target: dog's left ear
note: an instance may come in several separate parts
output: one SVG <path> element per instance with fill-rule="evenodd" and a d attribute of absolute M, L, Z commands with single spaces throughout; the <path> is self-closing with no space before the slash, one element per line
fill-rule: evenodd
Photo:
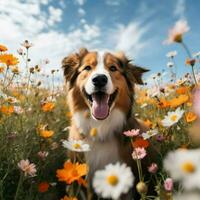
<path fill-rule="evenodd" d="M 143 84 L 143 82 L 142 77 L 143 73 L 150 71 L 149 70 L 139 66 L 135 65 L 130 62 L 132 61 L 128 59 L 123 52 L 120 52 L 116 54 L 116 56 L 120 61 L 120 62 L 122 65 L 123 71 L 125 76 L 130 84 L 134 85 L 135 83 L 138 84 Z"/>
<path fill-rule="evenodd" d="M 143 73 L 148 72 L 149 70 L 139 66 L 129 63 L 128 63 L 126 71 L 127 77 L 130 81 L 135 83 L 137 84 L 141 84 L 142 86 L 143 82 L 142 77 Z"/>

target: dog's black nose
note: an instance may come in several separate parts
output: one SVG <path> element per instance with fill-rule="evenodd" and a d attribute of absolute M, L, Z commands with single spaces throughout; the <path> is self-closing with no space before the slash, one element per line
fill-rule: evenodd
<path fill-rule="evenodd" d="M 108 80 L 106 76 L 107 75 L 101 74 L 100 74 L 96 76 L 92 79 L 92 81 L 95 87 L 101 88 L 105 86 L 106 85 Z"/>

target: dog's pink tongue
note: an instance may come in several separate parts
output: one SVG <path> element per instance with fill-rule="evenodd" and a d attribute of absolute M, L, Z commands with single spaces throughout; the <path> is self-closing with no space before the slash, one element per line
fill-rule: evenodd
<path fill-rule="evenodd" d="M 101 119 L 100 120 L 104 119 L 108 116 L 109 112 L 109 104 L 108 106 L 109 95 L 102 95 L 100 96 L 96 94 L 93 94 L 92 97 L 93 102 L 92 103 L 92 112 L 93 116 L 97 119 Z"/>

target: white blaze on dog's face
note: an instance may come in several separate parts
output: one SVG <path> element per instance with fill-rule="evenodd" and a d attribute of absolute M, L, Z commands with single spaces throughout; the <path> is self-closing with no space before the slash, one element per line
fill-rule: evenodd
<path fill-rule="evenodd" d="M 147 71 L 146 70 L 130 64 L 127 58 L 122 54 L 114 54 L 107 52 L 102 52 L 94 51 L 90 52 L 86 49 L 82 49 L 79 54 L 73 54 L 63 60 L 63 65 L 65 78 L 70 85 L 70 87 L 73 92 L 72 96 L 73 100 L 73 107 L 76 109 L 83 110 L 88 107 L 93 118 L 97 120 L 103 120 L 107 118 L 114 108 L 120 109 L 123 113 L 128 114 L 131 109 L 133 98 L 133 88 L 135 82 L 141 84 L 142 82 L 141 77 L 143 72 Z M 79 102 L 76 100 L 79 99 Z"/>
<path fill-rule="evenodd" d="M 90 75 L 89 75 L 85 85 L 84 88 L 86 95 L 90 103 L 92 116 L 96 119 L 102 120 L 103 119 L 107 118 L 108 115 L 111 110 L 111 107 L 114 103 L 114 98 L 116 97 L 117 93 L 117 89 L 113 84 L 111 76 L 108 69 L 106 68 L 105 63 L 106 56 L 105 52 L 97 52 L 95 58 L 96 56 L 96 65 L 93 69 Z"/>

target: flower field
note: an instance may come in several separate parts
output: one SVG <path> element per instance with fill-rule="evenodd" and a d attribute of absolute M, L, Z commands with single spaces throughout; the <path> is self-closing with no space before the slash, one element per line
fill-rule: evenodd
<path fill-rule="evenodd" d="M 79 200 L 90 199 L 91 193 L 88 187 L 87 176 L 89 168 L 83 157 L 82 152 L 91 150 L 89 145 L 81 141 L 67 141 L 71 115 L 66 104 L 66 90 L 64 84 L 56 87 L 54 83 L 57 70 L 52 70 L 50 75 L 41 75 L 41 65 L 30 66 L 31 49 L 35 47 L 26 39 L 17 51 L 16 55 L 11 54 L 4 44 L 0 44 L 0 173 L 0 199 L 4 200 L 47 200 Z M 169 61 L 167 65 L 169 73 L 168 82 L 163 82 L 161 73 L 157 73 L 153 78 L 154 85 L 136 86 L 136 90 L 134 110 L 135 117 L 141 121 L 150 129 L 146 132 L 141 134 L 135 129 L 122 133 L 126 137 L 132 141 L 133 150 L 132 157 L 137 163 L 140 181 L 136 184 L 136 188 L 140 195 L 142 200 L 149 200 L 153 199 L 162 200 L 193 200 L 200 199 L 200 137 L 199 133 L 200 125 L 200 91 L 198 74 L 200 58 L 200 53 L 192 54 L 184 39 L 184 34 L 190 30 L 185 21 L 178 21 L 169 32 L 169 36 L 165 43 L 175 43 L 182 46 L 182 53 L 187 53 L 185 61 L 191 73 L 178 77 L 175 71 L 175 63 L 177 52 L 173 50 L 167 54 Z M 99 195 L 107 198 L 118 199 L 120 195 L 127 192 L 133 185 L 135 178 L 130 169 L 124 164 L 115 163 L 116 165 L 111 164 L 101 171 L 96 172 L 93 182 L 94 189 Z M 157 161 L 148 166 L 149 177 L 155 182 L 155 196 L 147 195 L 149 181 L 141 168 L 141 160 L 149 155 L 148 148 L 150 144 L 156 147 L 159 157 Z M 45 83 L 41 81 L 41 76 L 47 76 L 49 81 L 49 87 L 45 87 Z M 95 136 L 97 130 L 93 129 L 88 134 Z M 74 159 L 68 159 L 69 151 Z M 121 174 L 123 170 L 124 179 Z"/>

